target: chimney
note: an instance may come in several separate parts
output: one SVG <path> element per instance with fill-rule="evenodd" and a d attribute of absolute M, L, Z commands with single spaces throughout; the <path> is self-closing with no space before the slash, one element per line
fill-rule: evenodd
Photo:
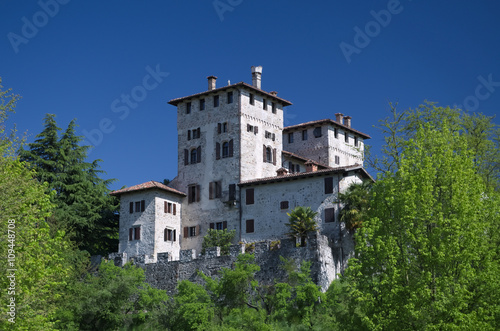
<path fill-rule="evenodd" d="M 262 66 L 253 66 L 251 67 L 252 77 L 252 85 L 257 88 L 260 89 L 261 89 L 261 80 L 262 70 Z"/>
<path fill-rule="evenodd" d="M 306 172 L 314 172 L 318 170 L 318 169 L 317 165 L 310 160 L 308 160 L 305 164 L 306 168 Z"/>
<path fill-rule="evenodd" d="M 270 95 L 277 96 L 278 92 L 276 91 L 272 91 L 268 93 L 272 94 Z"/>
<path fill-rule="evenodd" d="M 345 116 L 344 118 L 344 122 L 345 126 L 350 127 L 351 127 L 351 119 L 353 119 L 349 116 Z"/>
<path fill-rule="evenodd" d="M 286 168 L 282 167 L 278 169 L 277 172 L 277 176 L 283 176 L 287 174 L 288 172 Z"/>
<path fill-rule="evenodd" d="M 212 90 L 216 88 L 216 81 L 217 77 L 215 76 L 209 76 L 207 77 L 208 81 L 208 90 Z"/>
<path fill-rule="evenodd" d="M 341 113 L 337 113 L 335 114 L 336 118 L 336 122 L 340 124 L 343 124 L 343 114 Z"/>

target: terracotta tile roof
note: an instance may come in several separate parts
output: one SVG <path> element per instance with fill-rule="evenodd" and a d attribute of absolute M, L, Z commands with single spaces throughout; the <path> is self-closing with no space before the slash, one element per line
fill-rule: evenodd
<path fill-rule="evenodd" d="M 312 172 L 305 172 L 288 174 L 280 176 L 276 176 L 263 178 L 250 180 L 241 182 L 237 185 L 242 186 L 246 186 L 271 183 L 275 182 L 279 182 L 298 179 L 303 179 L 323 175 L 332 174 L 340 172 L 350 171 L 357 170 L 361 172 L 367 178 L 374 181 L 368 172 L 359 164 L 349 166 L 332 168 L 330 168 L 316 171 Z"/>
<path fill-rule="evenodd" d="M 184 193 L 169 187 L 159 182 L 155 181 L 149 181 L 144 183 L 133 186 L 110 192 L 110 195 L 120 195 L 126 193 L 134 192 L 143 190 L 154 189 L 158 189 L 183 196 L 187 195 Z"/>
<path fill-rule="evenodd" d="M 286 151 L 282 151 L 282 154 L 284 154 L 290 157 L 298 159 L 304 162 L 311 162 L 311 163 L 316 165 L 319 167 L 329 169 L 333 169 L 333 168 L 326 165 L 309 159 L 296 154 L 291 152 Z"/>
<path fill-rule="evenodd" d="M 280 98 L 268 92 L 264 91 L 244 82 L 241 82 L 229 85 L 211 90 L 209 90 L 195 94 L 170 100 L 168 103 L 175 106 L 186 99 L 195 98 L 203 95 L 207 95 L 211 93 L 216 93 L 223 90 L 231 88 L 240 87 L 240 86 L 248 88 L 256 92 L 264 95 L 272 99 L 277 100 L 283 104 L 283 106 L 288 106 L 293 104 L 290 101 Z"/>
<path fill-rule="evenodd" d="M 319 120 L 302 123 L 299 124 L 286 127 L 283 128 L 283 132 L 299 129 L 304 127 L 311 126 L 326 124 L 329 124 L 340 127 L 346 130 L 356 133 L 365 139 L 370 139 L 372 138 L 368 135 L 345 125 L 337 122 L 331 119 L 321 119 L 323 120 Z"/>

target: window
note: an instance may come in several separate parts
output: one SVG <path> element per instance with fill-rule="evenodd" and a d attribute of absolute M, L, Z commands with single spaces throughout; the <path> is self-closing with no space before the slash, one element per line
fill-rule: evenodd
<path fill-rule="evenodd" d="M 231 91 L 227 93 L 227 103 L 229 104 L 233 103 L 233 92 Z"/>
<path fill-rule="evenodd" d="M 134 211 L 134 204 L 135 203 L 131 202 L 129 204 L 129 213 L 133 213 Z"/>
<path fill-rule="evenodd" d="M 254 95 L 252 94 L 250 94 L 249 97 L 250 100 L 249 101 L 250 105 L 254 105 L 255 101 L 254 103 Z"/>
<path fill-rule="evenodd" d="M 336 155 L 335 158 L 335 164 L 339 165 L 340 163 L 340 157 Z"/>
<path fill-rule="evenodd" d="M 349 137 L 347 132 L 345 132 L 345 142 L 348 143 L 349 141 Z"/>
<path fill-rule="evenodd" d="M 205 110 L 205 99 L 200 99 L 199 102 L 199 110 L 201 111 Z"/>
<path fill-rule="evenodd" d="M 222 158 L 231 157 L 233 157 L 234 152 L 233 149 L 233 141 L 232 139 L 228 142 L 223 142 L 222 145 Z M 216 142 L 216 160 L 219 160 L 221 157 L 221 144 L 218 142 Z"/>
<path fill-rule="evenodd" d="M 174 229 L 167 229 L 167 227 L 164 231 L 164 241 L 176 241 L 176 230 Z"/>
<path fill-rule="evenodd" d="M 187 139 L 187 140 L 191 140 L 191 130 L 188 130 Z"/>
<path fill-rule="evenodd" d="M 263 109 L 266 110 L 267 110 L 267 100 L 265 99 L 263 99 Z"/>
<path fill-rule="evenodd" d="M 254 231 L 254 220 L 252 219 L 248 219 L 250 220 L 246 220 L 246 233 L 253 233 Z"/>
<path fill-rule="evenodd" d="M 192 149 L 190 155 L 190 163 L 192 164 L 197 163 L 197 149 Z"/>
<path fill-rule="evenodd" d="M 325 194 L 329 194 L 333 193 L 333 177 L 327 177 L 325 178 L 324 179 L 324 184 Z"/>
<path fill-rule="evenodd" d="M 140 226 L 136 227 L 129 228 L 129 241 L 136 240 L 140 240 Z"/>
<path fill-rule="evenodd" d="M 199 224 L 198 226 L 184 227 L 184 236 L 185 238 L 197 236 L 198 235 L 200 231 L 199 228 Z"/>
<path fill-rule="evenodd" d="M 134 212 L 134 204 L 135 206 L 135 212 L 144 212 L 145 208 L 145 200 L 141 200 L 134 203 L 135 202 L 130 202 L 129 207 L 129 212 L 132 213 Z"/>
<path fill-rule="evenodd" d="M 216 94 L 213 98 L 213 105 L 214 107 L 218 107 L 219 105 L 219 96 L 217 95 Z"/>
<path fill-rule="evenodd" d="M 141 202 L 139 201 L 137 202 L 135 202 L 135 212 L 140 212 L 141 210 L 140 211 L 141 207 Z"/>
<path fill-rule="evenodd" d="M 269 163 L 273 163 L 273 165 L 276 165 L 276 149 L 271 149 L 271 147 L 266 147 L 266 145 L 263 145 L 263 162 Z"/>
<path fill-rule="evenodd" d="M 254 189 L 252 188 L 248 188 L 250 189 L 246 189 L 246 204 L 249 205 L 254 204 Z"/>
<path fill-rule="evenodd" d="M 228 131 L 228 124 L 229 123 L 226 122 L 222 123 L 222 132 L 224 132 L 224 133 Z"/>
<path fill-rule="evenodd" d="M 271 163 L 272 163 L 272 151 L 270 147 L 267 147 L 266 150 L 266 162 Z"/>
<path fill-rule="evenodd" d="M 210 229 L 222 230 L 227 229 L 227 221 L 222 221 L 224 222 L 209 223 Z"/>
<path fill-rule="evenodd" d="M 273 101 L 272 103 L 272 113 L 275 114 L 276 114 L 276 105 Z"/>
<path fill-rule="evenodd" d="M 293 132 L 289 133 L 288 134 L 288 143 L 293 143 L 294 141 L 294 137 Z"/>
<path fill-rule="evenodd" d="M 230 184 L 229 187 L 229 200 L 231 201 L 236 200 L 236 184 Z"/>
<path fill-rule="evenodd" d="M 287 201 L 281 201 L 280 204 L 280 208 L 281 210 L 288 209 L 289 207 L 289 202 Z"/>
<path fill-rule="evenodd" d="M 302 139 L 303 141 L 308 139 L 308 135 L 307 128 L 306 130 L 302 130 Z"/>
<path fill-rule="evenodd" d="M 201 134 L 201 130 L 200 128 L 196 128 L 198 129 L 188 130 L 188 140 L 190 140 L 190 130 L 192 133 L 192 139 L 195 139 L 200 138 Z"/>
<path fill-rule="evenodd" d="M 192 184 L 188 186 L 188 203 L 191 203 L 200 201 L 200 186 L 195 184 Z"/>
<path fill-rule="evenodd" d="M 265 131 L 265 138 L 270 139 L 272 139 L 274 142 L 275 138 L 275 134 L 268 131 Z"/>
<path fill-rule="evenodd" d="M 295 168 L 293 163 L 291 162 L 289 162 L 289 172 L 292 173 L 294 172 Z"/>
<path fill-rule="evenodd" d="M 229 144 L 228 142 L 224 142 L 222 145 L 222 157 L 224 158 L 229 156 Z"/>
<path fill-rule="evenodd" d="M 336 128 L 334 128 L 334 137 L 338 139 L 338 129 Z"/>
<path fill-rule="evenodd" d="M 209 185 L 209 199 L 220 198 L 222 197 L 222 183 L 221 181 L 218 181 L 214 182 L 210 182 Z"/>
<path fill-rule="evenodd" d="M 217 222 L 216 225 L 216 230 L 223 230 L 223 222 Z"/>
<path fill-rule="evenodd" d="M 322 132 L 321 127 L 317 127 L 315 128 L 314 129 L 313 133 L 316 139 L 317 138 L 318 138 L 322 136 Z"/>
<path fill-rule="evenodd" d="M 325 217 L 324 219 L 325 223 L 334 222 L 335 222 L 335 208 L 325 208 Z"/>
<path fill-rule="evenodd" d="M 186 114 L 190 114 L 191 110 L 191 102 L 187 102 L 186 107 Z"/>
<path fill-rule="evenodd" d="M 189 228 L 189 237 L 193 237 L 197 235 L 196 227 L 194 226 L 190 227 Z"/>
<path fill-rule="evenodd" d="M 358 137 L 355 136 L 354 139 L 354 144 L 357 148 L 358 144 Z"/>
<path fill-rule="evenodd" d="M 172 213 L 172 203 L 165 201 L 164 204 L 164 213 Z"/>
<path fill-rule="evenodd" d="M 252 125 L 248 124 L 247 125 L 247 132 L 253 132 L 254 128 Z"/>

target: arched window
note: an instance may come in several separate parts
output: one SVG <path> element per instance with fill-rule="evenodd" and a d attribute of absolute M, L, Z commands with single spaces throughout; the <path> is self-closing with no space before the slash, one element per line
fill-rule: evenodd
<path fill-rule="evenodd" d="M 272 157 L 272 151 L 271 147 L 267 147 L 266 150 L 266 158 L 267 162 L 271 163 L 273 162 Z"/>
<path fill-rule="evenodd" d="M 223 159 L 224 157 L 228 157 L 229 155 L 229 144 L 228 142 L 224 142 L 222 146 L 222 155 Z"/>
<path fill-rule="evenodd" d="M 198 156 L 197 153 L 197 149 L 195 148 L 191 150 L 190 157 L 190 163 L 192 164 L 197 163 Z"/>

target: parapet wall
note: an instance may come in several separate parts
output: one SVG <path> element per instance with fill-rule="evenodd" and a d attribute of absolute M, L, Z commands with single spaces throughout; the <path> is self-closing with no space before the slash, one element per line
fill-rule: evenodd
<path fill-rule="evenodd" d="M 345 265 L 343 256 L 346 251 L 346 247 L 330 247 L 327 237 L 318 233 L 311 233 L 307 239 L 307 246 L 297 248 L 295 240 L 285 239 L 278 241 L 265 241 L 253 243 L 254 248 L 242 244 L 230 246 L 230 255 L 220 255 L 220 247 L 214 247 L 206 250 L 204 255 L 197 256 L 193 250 L 181 250 L 179 261 L 172 261 L 168 253 L 158 254 L 156 263 L 147 263 L 152 260 L 149 256 L 132 259 L 134 263 L 145 269 L 146 281 L 153 287 L 166 290 L 169 295 L 174 294 L 178 281 L 187 280 L 197 283 L 202 283 L 202 279 L 198 274 L 198 270 L 213 278 L 219 278 L 222 268 L 233 268 L 239 254 L 248 253 L 255 254 L 255 262 L 262 269 L 255 275 L 260 284 L 267 285 L 273 284 L 275 280 L 279 282 L 286 280 L 286 273 L 283 269 L 280 256 L 293 260 L 298 267 L 305 261 L 311 261 L 311 279 L 325 291 L 333 280 L 344 271 Z M 127 261 L 127 256 L 123 254 L 113 254 L 108 258 L 114 260 L 116 265 L 123 266 Z M 348 243 L 347 247 L 352 247 L 352 243 Z"/>

